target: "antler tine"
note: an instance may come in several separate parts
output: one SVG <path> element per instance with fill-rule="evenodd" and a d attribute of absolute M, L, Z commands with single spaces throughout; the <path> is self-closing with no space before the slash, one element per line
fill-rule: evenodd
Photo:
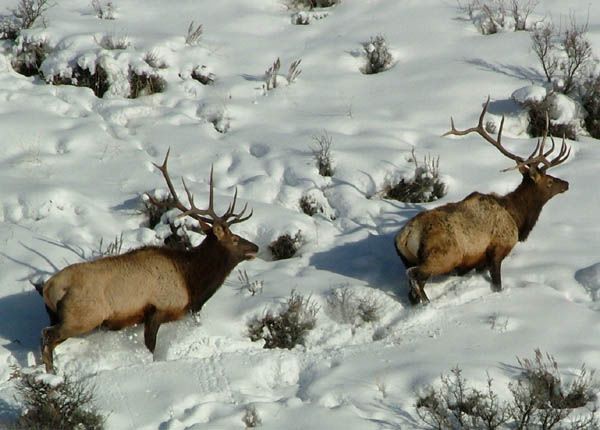
<path fill-rule="evenodd" d="M 524 162 L 523 158 L 512 153 L 503 146 L 501 142 L 502 134 L 505 118 L 504 116 L 502 117 L 498 133 L 497 139 L 495 139 L 487 133 L 483 124 L 483 121 L 490 102 L 490 97 L 488 96 L 481 113 L 476 127 L 472 127 L 464 130 L 458 130 L 455 128 L 453 119 L 451 117 L 451 130 L 443 134 L 443 136 L 453 135 L 462 136 L 474 132 L 478 133 L 482 137 L 498 149 L 503 155 L 519 164 Z"/>
<path fill-rule="evenodd" d="M 235 216 L 235 217 L 229 221 L 227 221 L 227 225 L 230 226 L 236 223 L 240 223 L 249 219 L 253 214 L 253 210 L 251 210 L 249 214 L 247 216 L 243 217 L 242 216 L 246 210 L 247 208 L 247 202 L 244 207 L 240 213 L 236 215 Z"/>

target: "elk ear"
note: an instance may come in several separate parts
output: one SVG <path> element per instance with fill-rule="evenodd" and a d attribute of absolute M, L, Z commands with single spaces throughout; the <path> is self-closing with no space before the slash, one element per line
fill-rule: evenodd
<path fill-rule="evenodd" d="M 214 234 L 217 238 L 218 240 L 222 240 L 224 238 L 225 234 L 225 232 L 222 226 L 218 224 L 217 224 L 213 226 L 212 230 Z"/>

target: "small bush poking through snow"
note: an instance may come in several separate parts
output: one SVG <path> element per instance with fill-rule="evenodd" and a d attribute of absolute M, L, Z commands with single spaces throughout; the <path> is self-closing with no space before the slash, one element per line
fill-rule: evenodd
<path fill-rule="evenodd" d="M 263 89 L 265 92 L 277 88 L 279 84 L 278 81 L 278 75 L 281 65 L 280 58 L 277 58 L 269 68 L 265 71 L 263 79 L 264 80 Z M 289 85 L 295 82 L 297 78 L 301 73 L 301 69 L 298 69 L 302 59 L 297 59 L 291 63 L 287 73 L 286 78 L 288 85 Z"/>
<path fill-rule="evenodd" d="M 387 47 L 386 39 L 381 35 L 376 36 L 371 38 L 369 42 L 364 42 L 363 47 L 364 53 L 366 57 L 367 63 L 363 69 L 363 73 L 368 74 L 374 74 L 382 72 L 390 68 L 393 62 L 393 58 Z"/>
<path fill-rule="evenodd" d="M 384 189 L 384 197 L 387 198 L 409 203 L 415 203 L 432 202 L 444 196 L 447 193 L 446 186 L 439 177 L 439 158 L 425 157 L 422 165 L 418 164 L 413 148 L 412 159 L 415 165 L 415 169 L 413 177 L 409 178 L 402 178 L 397 184 L 387 184 Z"/>
<path fill-rule="evenodd" d="M 316 214 L 324 212 L 324 208 L 315 198 L 315 197 L 309 194 L 304 194 L 299 201 L 299 205 L 303 213 L 307 214 L 307 215 L 312 217 Z"/>
<path fill-rule="evenodd" d="M 587 114 L 584 121 L 586 129 L 591 136 L 597 139 L 600 139 L 600 75 L 596 75 L 588 80 L 588 82 L 583 86 L 584 90 L 582 97 L 582 104 Z"/>
<path fill-rule="evenodd" d="M 104 248 L 104 241 L 101 237 L 97 250 L 93 251 L 93 256 L 96 258 L 100 258 L 108 256 L 114 256 L 118 255 L 122 253 L 123 243 L 123 234 L 119 235 L 121 236 L 116 236 L 114 240 L 106 245 L 106 248 Z"/>
<path fill-rule="evenodd" d="M 102 36 L 100 39 L 94 39 L 98 45 L 104 49 L 109 50 L 124 50 L 128 48 L 131 44 L 127 36 L 120 36 L 110 34 Z"/>
<path fill-rule="evenodd" d="M 264 285 L 264 282 L 261 280 L 250 280 L 246 270 L 238 270 L 238 279 L 241 285 L 239 289 L 240 291 L 244 291 L 248 292 L 252 297 L 258 294 L 262 294 Z"/>
<path fill-rule="evenodd" d="M 269 250 L 271 251 L 274 260 L 279 260 L 292 258 L 296 253 L 302 244 L 303 238 L 299 230 L 294 237 L 287 233 L 278 237 L 275 241 L 271 242 L 269 246 Z"/>
<path fill-rule="evenodd" d="M 523 372 L 517 381 L 509 383 L 508 388 L 513 398 L 502 402 L 492 388 L 492 379 L 488 376 L 486 389 L 482 391 L 469 386 L 458 367 L 452 369 L 450 375 L 442 375 L 439 388 L 427 387 L 416 401 L 417 416 L 432 429 L 517 429 L 521 430 L 536 429 L 599 429 L 599 424 L 595 415 L 596 409 L 594 405 L 589 414 L 564 422 L 574 409 L 585 407 L 595 399 L 595 392 L 598 388 L 592 373 L 582 366 L 580 372 L 568 386 L 562 382 L 557 363 L 551 355 L 536 350 L 534 359 L 516 359 Z"/>
<path fill-rule="evenodd" d="M 62 378 L 41 373 L 33 373 L 16 369 L 12 372 L 12 378 L 16 380 L 16 387 L 19 399 L 24 411 L 23 415 L 19 418 L 15 426 L 16 429 L 57 430 L 77 430 L 81 429 L 92 430 L 99 430 L 103 428 L 105 419 L 94 408 L 94 391 L 92 387 L 87 386 L 81 381 L 76 381 L 66 376 Z"/>
<path fill-rule="evenodd" d="M 548 126 L 548 136 L 565 137 L 572 140 L 576 140 L 576 124 L 572 122 L 565 124 L 559 124 L 552 121 L 551 115 L 555 98 L 552 93 L 541 101 L 527 101 L 523 106 L 528 110 L 529 120 L 527 131 L 532 137 L 541 137 L 546 130 L 547 122 L 547 115 L 550 119 Z"/>
<path fill-rule="evenodd" d="M 288 8 L 292 9 L 307 10 L 311 10 L 315 8 L 326 8 L 334 6 L 340 3 L 342 0 L 288 0 L 287 4 Z"/>
<path fill-rule="evenodd" d="M 72 85 L 80 87 L 86 87 L 91 89 L 97 97 L 102 98 L 105 93 L 109 88 L 110 84 L 108 80 L 108 76 L 104 68 L 97 64 L 93 73 L 93 75 L 89 69 L 85 69 L 78 65 L 74 67 L 71 77 L 66 77 L 56 76 L 52 78 L 51 83 L 54 85 Z"/>
<path fill-rule="evenodd" d="M 250 322 L 248 326 L 248 333 L 252 341 L 265 340 L 264 348 L 280 348 L 291 349 L 300 344 L 304 344 L 305 337 L 309 331 L 315 327 L 317 314 L 319 309 L 317 305 L 313 303 L 310 296 L 306 298 L 293 290 L 284 308 L 277 315 L 268 310 L 265 315 Z"/>
<path fill-rule="evenodd" d="M 185 44 L 190 46 L 195 45 L 198 43 L 203 33 L 203 25 L 201 24 L 195 26 L 192 20 L 189 25 L 185 39 Z"/>
<path fill-rule="evenodd" d="M 92 7 L 94 10 L 96 15 L 99 19 L 110 20 L 115 20 L 115 8 L 112 2 L 113 1 L 93 0 L 91 2 Z"/>
<path fill-rule="evenodd" d="M 369 323 L 378 321 L 380 317 L 380 313 L 381 305 L 372 294 L 361 297 L 357 297 L 350 289 L 343 287 L 331 291 L 327 298 L 327 303 L 329 314 L 336 320 L 343 323 L 357 326 L 365 323 Z"/>
<path fill-rule="evenodd" d="M 485 35 L 498 33 L 500 31 L 507 30 L 522 31 L 528 29 L 527 20 L 538 4 L 540 0 L 468 0 L 464 3 L 460 0 L 457 2 L 460 11 L 468 15 L 469 19 L 474 23 L 481 33 Z"/>
<path fill-rule="evenodd" d="M 242 418 L 242 422 L 244 423 L 246 429 L 259 427 L 262 422 L 254 405 L 250 405 L 246 407 L 244 414 Z"/>
<path fill-rule="evenodd" d="M 146 52 L 143 57 L 143 61 L 147 64 L 154 69 L 164 69 L 168 68 L 168 64 L 162 59 L 161 59 L 156 51 L 152 50 Z"/>
<path fill-rule="evenodd" d="M 203 65 L 202 67 L 197 66 L 193 69 L 191 75 L 192 79 L 196 80 L 204 85 L 213 85 L 215 80 L 215 74 L 209 71 L 207 67 Z"/>
<path fill-rule="evenodd" d="M 333 176 L 334 171 L 331 153 L 332 139 L 326 131 L 325 131 L 319 136 L 314 136 L 313 139 L 315 146 L 311 147 L 312 153 L 317 165 L 320 176 L 329 177 Z"/>
<path fill-rule="evenodd" d="M 146 193 L 141 197 L 141 207 L 138 212 L 142 214 L 147 218 L 147 228 L 153 229 L 160 223 L 164 214 L 173 207 L 174 201 L 171 196 L 163 196 L 159 199 L 156 195 L 152 198 L 160 204 L 153 204 Z"/>
<path fill-rule="evenodd" d="M 16 49 L 15 55 L 11 63 L 13 68 L 16 72 L 25 76 L 35 76 L 40 74 L 40 66 L 49 53 L 50 52 L 50 48 L 46 40 L 41 40 L 31 41 L 27 40 L 23 40 Z"/>
<path fill-rule="evenodd" d="M 130 91 L 129 98 L 136 98 L 141 96 L 145 96 L 163 92 L 166 88 L 166 81 L 160 76 L 158 74 L 145 72 L 137 72 L 132 68 L 130 68 L 128 78 L 130 85 Z"/>

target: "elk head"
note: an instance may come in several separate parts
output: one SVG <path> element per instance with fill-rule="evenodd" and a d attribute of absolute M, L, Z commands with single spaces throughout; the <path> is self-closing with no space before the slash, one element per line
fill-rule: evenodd
<path fill-rule="evenodd" d="M 533 152 L 526 159 L 514 154 L 506 149 L 501 142 L 503 128 L 505 117 L 502 117 L 496 140 L 490 136 L 483 125 L 483 121 L 490 101 L 489 96 L 479 117 L 477 126 L 463 130 L 457 130 L 451 117 L 451 129 L 442 136 L 453 135 L 462 136 L 474 132 L 478 134 L 495 147 L 505 156 L 515 162 L 517 166 L 502 171 L 517 169 L 523 175 L 522 186 L 527 187 L 534 187 L 536 191 L 536 197 L 545 202 L 557 194 L 567 191 L 569 186 L 568 182 L 550 175 L 546 173 L 549 168 L 557 166 L 565 161 L 569 157 L 571 149 L 566 145 L 564 136 L 558 155 L 551 160 L 546 158 L 555 151 L 555 139 L 550 135 L 551 147 L 545 150 L 549 127 L 549 120 L 548 113 L 546 113 L 546 127 Z"/>
<path fill-rule="evenodd" d="M 258 246 L 251 242 L 231 232 L 230 226 L 247 220 L 253 215 L 252 210 L 248 215 L 244 216 L 247 209 L 247 203 L 239 213 L 234 213 L 237 199 L 237 188 L 233 200 L 224 214 L 219 217 L 214 210 L 214 200 L 213 169 L 211 165 L 210 181 L 209 204 L 208 209 L 200 209 L 195 206 L 194 198 L 182 177 L 182 183 L 188 199 L 190 207 L 186 207 L 181 201 L 174 187 L 167 169 L 168 158 L 170 153 L 169 148 L 162 165 L 152 163 L 161 171 L 172 198 L 167 202 L 161 202 L 151 196 L 147 195 L 151 203 L 159 207 L 176 208 L 182 212 L 179 217 L 189 216 L 198 222 L 202 231 L 207 235 L 205 241 L 217 244 L 226 250 L 228 255 L 236 262 L 253 259 L 258 252 Z"/>

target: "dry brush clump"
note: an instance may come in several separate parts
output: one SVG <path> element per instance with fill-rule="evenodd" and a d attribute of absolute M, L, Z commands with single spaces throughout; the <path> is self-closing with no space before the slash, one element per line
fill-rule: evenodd
<path fill-rule="evenodd" d="M 366 64 L 362 70 L 363 74 L 376 74 L 387 70 L 393 66 L 393 57 L 388 48 L 387 43 L 383 35 L 378 35 L 363 43 L 362 46 L 364 55 L 366 59 Z"/>
<path fill-rule="evenodd" d="M 554 90 L 566 94 L 575 93 L 585 82 L 585 78 L 593 61 L 593 54 L 590 41 L 587 36 L 588 23 L 579 25 L 572 14 L 564 28 L 558 28 L 549 20 L 538 23 L 531 33 L 532 47 L 534 53 L 538 59 L 547 82 L 552 85 Z"/>
<path fill-rule="evenodd" d="M 293 236 L 287 233 L 280 236 L 274 241 L 269 244 L 269 249 L 272 255 L 274 260 L 279 260 L 292 258 L 296 253 L 303 243 L 304 239 L 300 230 Z"/>
<path fill-rule="evenodd" d="M 531 25 L 528 21 L 531 14 L 532 14 L 539 3 L 539 0 L 467 0 L 465 1 L 457 0 L 457 4 L 460 11 L 468 16 L 481 33 L 485 35 L 493 34 L 503 31 L 520 31 L 529 30 Z"/>
<path fill-rule="evenodd" d="M 17 397 L 23 409 L 23 413 L 14 425 L 13 429 L 58 430 L 101 430 L 104 426 L 105 419 L 96 409 L 94 405 L 94 388 L 81 381 L 76 380 L 67 376 L 60 378 L 42 373 L 14 368 L 12 377 L 16 382 Z"/>
<path fill-rule="evenodd" d="M 346 287 L 342 287 L 331 291 L 327 298 L 327 309 L 332 318 L 342 323 L 357 326 L 378 321 L 380 317 L 381 307 L 381 303 L 371 294 L 360 296 L 357 295 L 351 290 Z"/>
<path fill-rule="evenodd" d="M 568 139 L 575 140 L 577 136 L 577 126 L 576 122 L 562 123 L 558 123 L 552 120 L 552 114 L 555 109 L 556 99 L 556 94 L 550 93 L 544 99 L 537 101 L 532 100 L 528 101 L 523 104 L 524 108 L 528 110 L 529 121 L 527 131 L 530 136 L 535 137 L 541 137 L 546 133 L 551 136 L 564 137 Z"/>
<path fill-rule="evenodd" d="M 486 388 L 482 390 L 470 386 L 458 367 L 453 368 L 449 375 L 441 375 L 439 388 L 427 387 L 419 395 L 415 406 L 419 419 L 430 428 L 442 430 L 449 429 L 484 429 L 488 430 L 505 429 L 515 429 L 520 430 L 539 429 L 548 430 L 552 429 L 591 430 L 600 428 L 598 420 L 595 415 L 596 405 L 588 406 L 596 401 L 596 392 L 599 388 L 592 371 L 588 371 L 584 365 L 568 385 L 563 382 L 555 357 L 537 350 L 533 359 L 516 358 L 522 373 L 516 380 L 509 383 L 507 388 L 512 397 L 506 401 L 501 400 L 493 388 L 493 382 L 488 374 Z M 579 410 L 577 414 L 573 414 L 574 410 Z"/>
<path fill-rule="evenodd" d="M 267 311 L 263 316 L 253 319 L 248 325 L 248 333 L 251 340 L 254 341 L 265 340 L 264 348 L 279 348 L 292 349 L 298 344 L 303 345 L 308 332 L 314 328 L 316 323 L 316 318 L 319 308 L 312 300 L 310 296 L 307 298 L 293 290 L 283 308 L 278 312 Z"/>
<path fill-rule="evenodd" d="M 329 177 L 333 176 L 334 172 L 333 160 L 331 150 L 333 139 L 325 130 L 319 135 L 313 136 L 314 146 L 310 147 L 312 154 L 317 166 L 320 176 Z"/>
<path fill-rule="evenodd" d="M 398 182 L 385 184 L 383 197 L 409 203 L 415 203 L 432 202 L 446 195 L 447 187 L 440 177 L 439 168 L 439 158 L 425 157 L 422 164 L 418 162 L 413 148 L 411 155 L 411 161 L 415 164 L 415 169 L 412 177 L 406 178 L 401 178 Z"/>
<path fill-rule="evenodd" d="M 269 67 L 265 72 L 263 79 L 264 83 L 263 85 L 263 89 L 265 93 L 269 91 L 278 87 L 280 82 L 278 79 L 279 75 L 279 71 L 281 67 L 281 61 L 279 57 Z M 285 77 L 288 85 L 290 85 L 295 82 L 298 77 L 302 72 L 300 68 L 301 58 L 293 61 L 290 65 L 287 73 Z"/>
<path fill-rule="evenodd" d="M 9 15 L 0 17 L 0 39 L 16 40 L 23 30 L 31 28 L 37 23 L 41 23 L 42 27 L 46 25 L 44 16 L 45 12 L 53 5 L 47 0 L 19 0 L 16 6 L 11 10 Z"/>
<path fill-rule="evenodd" d="M 165 91 L 167 85 L 166 80 L 156 73 L 145 71 L 138 71 L 131 67 L 129 67 L 128 78 L 130 86 L 130 92 L 127 98 L 137 98 L 143 96 L 151 95 L 156 93 L 160 93 Z"/>

